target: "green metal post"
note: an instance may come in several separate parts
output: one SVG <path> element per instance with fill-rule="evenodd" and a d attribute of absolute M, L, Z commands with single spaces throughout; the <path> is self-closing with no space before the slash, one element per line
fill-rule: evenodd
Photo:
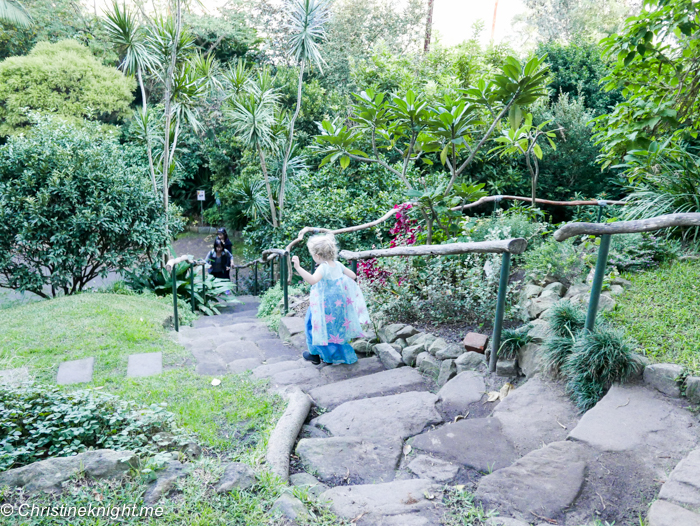
<path fill-rule="evenodd" d="M 235 272 L 236 290 L 237 294 L 240 294 L 239 283 L 239 271 L 238 267 L 235 268 Z"/>
<path fill-rule="evenodd" d="M 204 302 L 205 306 L 208 306 L 208 299 L 206 293 L 206 269 L 205 265 L 202 265 L 202 276 L 203 294 Z"/>
<path fill-rule="evenodd" d="M 356 275 L 357 273 L 357 268 L 358 264 L 357 260 L 351 260 L 351 269 Z"/>
<path fill-rule="evenodd" d="M 270 259 L 270 285 L 268 286 L 272 287 L 274 283 L 274 259 Z"/>
<path fill-rule="evenodd" d="M 591 291 L 585 325 L 585 329 L 592 331 L 594 327 L 605 272 L 611 239 L 611 234 L 605 234 L 601 236 L 596 265 Z"/>
<path fill-rule="evenodd" d="M 489 363 L 489 368 L 491 372 L 496 372 L 497 356 L 501 343 L 501 335 L 505 309 L 506 294 L 510 272 L 510 253 L 504 251 L 502 260 L 495 318 L 491 352 Z"/>
<path fill-rule="evenodd" d="M 174 309 L 174 325 L 176 332 L 179 332 L 178 305 L 177 307 L 177 288 L 176 269 L 176 265 L 174 265 L 172 271 L 172 276 L 171 274 L 172 282 L 173 295 Z"/>
<path fill-rule="evenodd" d="M 257 296 L 258 294 L 258 262 L 256 261 L 254 265 L 254 293 L 253 295 Z"/>
<path fill-rule="evenodd" d="M 599 206 L 597 218 L 597 222 L 600 223 L 602 218 L 603 208 L 608 205 L 607 204 L 605 201 L 598 201 L 598 206 Z"/>
<path fill-rule="evenodd" d="M 282 277 L 282 285 L 284 301 L 284 314 L 286 315 L 289 309 L 288 304 L 288 262 L 289 254 L 285 253 L 282 259 L 282 267 L 281 271 Z"/>
<path fill-rule="evenodd" d="M 193 261 L 190 265 L 191 290 L 191 305 L 192 311 L 194 314 L 195 310 L 195 277 L 194 264 Z"/>

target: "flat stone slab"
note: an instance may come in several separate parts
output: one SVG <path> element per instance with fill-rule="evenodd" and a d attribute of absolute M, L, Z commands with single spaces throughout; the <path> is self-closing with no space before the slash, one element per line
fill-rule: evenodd
<path fill-rule="evenodd" d="M 12 385 L 14 386 L 19 385 L 23 382 L 29 379 L 29 371 L 27 367 L 18 368 L 3 370 L 0 371 L 0 384 Z"/>
<path fill-rule="evenodd" d="M 284 317 L 280 320 L 279 327 L 279 337 L 283 340 L 291 339 L 294 335 L 306 332 L 305 331 L 305 319 L 300 317 Z"/>
<path fill-rule="evenodd" d="M 251 370 L 261 365 L 262 361 L 259 357 L 255 358 L 246 358 L 232 361 L 227 364 L 227 369 L 229 373 L 237 374 L 242 373 L 246 371 Z"/>
<path fill-rule="evenodd" d="M 144 377 L 162 374 L 162 355 L 161 351 L 156 353 L 146 353 L 129 355 L 128 360 L 127 377 Z"/>
<path fill-rule="evenodd" d="M 447 483 L 451 481 L 457 476 L 460 466 L 454 463 L 425 455 L 417 455 L 408 465 L 408 469 L 422 479 L 430 479 L 437 483 Z"/>
<path fill-rule="evenodd" d="M 513 446 L 507 439 L 502 431 L 500 422 L 494 418 L 478 418 L 457 421 L 427 432 L 415 437 L 411 443 L 413 448 L 482 472 L 489 472 L 509 466 L 517 458 L 517 454 Z"/>
<path fill-rule="evenodd" d="M 428 391 L 428 382 L 417 370 L 407 367 L 402 367 L 342 381 L 313 389 L 309 394 L 318 406 L 331 409 L 350 401 L 397 394 L 412 391 Z"/>
<path fill-rule="evenodd" d="M 541 449 L 533 451 L 510 466 L 496 471 L 480 480 L 475 496 L 487 509 L 496 510 L 501 514 L 530 522 L 537 516 L 551 518 L 558 516 L 564 509 L 571 505 L 579 494 L 584 482 L 586 467 L 581 445 L 568 441 L 553 443 Z"/>
<path fill-rule="evenodd" d="M 321 376 L 320 371 L 314 367 L 305 367 L 297 369 L 284 371 L 274 374 L 271 378 L 271 383 L 275 386 L 299 385 L 303 389 L 310 389 L 327 383 L 327 380 Z"/>
<path fill-rule="evenodd" d="M 459 415 L 465 416 L 470 404 L 477 402 L 481 399 L 486 389 L 483 375 L 474 371 L 464 371 L 459 374 L 447 382 L 440 390 L 437 394 L 438 398 L 437 408 L 451 420 Z"/>
<path fill-rule="evenodd" d="M 322 374 L 331 382 L 338 382 L 349 379 L 368 375 L 384 371 L 385 369 L 380 360 L 375 356 L 359 359 L 353 364 L 342 364 L 329 366 L 322 369 Z"/>
<path fill-rule="evenodd" d="M 658 500 L 652 504 L 648 513 L 646 525 L 649 526 L 700 526 L 700 515 L 696 514 L 677 505 L 663 500 Z"/>
<path fill-rule="evenodd" d="M 84 359 L 62 362 L 59 366 L 57 377 L 57 385 L 66 385 L 80 383 L 86 383 L 91 381 L 93 376 L 94 362 L 94 357 L 84 358 Z"/>
<path fill-rule="evenodd" d="M 332 411 L 324 414 L 312 420 L 310 424 L 324 427 L 334 436 L 374 437 L 379 438 L 395 437 L 404 438 L 420 433 L 426 426 L 442 422 L 442 418 L 434 407 L 437 398 L 434 394 L 426 392 L 408 392 L 400 394 L 352 401 L 342 404 Z"/>
<path fill-rule="evenodd" d="M 403 442 L 399 439 L 372 440 L 356 437 L 331 437 L 329 438 L 313 438 L 300 440 L 296 449 L 296 453 L 300 458 L 306 469 L 316 474 L 320 480 L 335 483 L 347 480 L 354 484 L 368 484 L 394 481 L 396 467 L 402 454 Z"/>
<path fill-rule="evenodd" d="M 364 519 L 414 513 L 434 508 L 440 500 L 440 487 L 434 484 L 429 480 L 415 479 L 378 484 L 347 486 L 339 486 L 331 489 L 321 494 L 320 499 L 331 501 L 331 511 L 342 518 L 353 519 L 362 515 Z M 433 495 L 434 499 L 427 499 L 425 495 Z"/>
<path fill-rule="evenodd" d="M 283 361 L 262 365 L 254 369 L 252 374 L 256 379 L 268 378 L 276 374 L 281 372 L 305 368 L 313 368 L 314 366 L 309 362 L 302 360 L 291 360 L 287 361 Z"/>
<path fill-rule="evenodd" d="M 659 498 L 678 504 L 691 509 L 696 512 L 700 512 L 700 449 L 696 449 L 690 453 L 687 457 L 680 461 L 662 487 L 659 494 Z"/>
<path fill-rule="evenodd" d="M 639 385 L 614 385 L 598 404 L 586 413 L 569 435 L 569 439 L 583 442 L 603 451 L 629 451 L 647 448 L 654 451 L 653 457 L 667 456 L 679 458 L 695 447 L 698 439 L 696 423 L 689 413 L 672 403 L 661 394 Z"/>
<path fill-rule="evenodd" d="M 265 339 L 257 340 L 255 343 L 262 353 L 263 359 L 267 361 L 280 359 L 289 360 L 294 360 L 300 358 L 300 354 L 296 348 L 286 345 L 280 340 L 276 338 L 271 339 Z"/>
<path fill-rule="evenodd" d="M 195 372 L 200 375 L 207 376 L 221 376 L 227 374 L 228 370 L 225 364 L 218 361 L 214 362 L 209 362 L 205 361 L 197 364 L 195 368 Z"/>
<path fill-rule="evenodd" d="M 493 416 L 499 420 L 504 434 L 522 455 L 539 448 L 544 444 L 565 440 L 568 434 L 577 424 L 579 420 L 578 412 L 564 391 L 564 387 L 559 384 L 545 381 L 537 377 L 529 380 L 521 386 L 510 392 L 506 398 L 497 405 L 493 412 Z"/>
<path fill-rule="evenodd" d="M 216 353 L 220 355 L 225 363 L 228 363 L 237 360 L 249 358 L 259 358 L 262 363 L 262 354 L 256 343 L 249 341 L 239 340 L 226 342 L 216 347 Z"/>

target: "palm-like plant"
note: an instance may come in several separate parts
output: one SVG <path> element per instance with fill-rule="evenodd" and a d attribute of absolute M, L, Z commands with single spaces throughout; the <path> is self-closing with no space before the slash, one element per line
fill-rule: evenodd
<path fill-rule="evenodd" d="M 301 109 L 303 85 L 303 76 L 306 64 L 310 62 L 318 67 L 321 72 L 324 62 L 319 45 L 326 39 L 325 27 L 330 17 L 330 4 L 328 0 L 292 0 L 289 10 L 287 26 L 290 32 L 288 40 L 288 49 L 294 60 L 299 66 L 298 86 L 296 108 L 289 122 L 287 137 L 287 143 L 284 155 L 280 179 L 279 209 L 281 217 L 284 207 L 284 197 L 288 162 L 290 157 L 294 138 L 294 127 Z"/>
<path fill-rule="evenodd" d="M 273 227 L 278 227 L 276 209 L 269 178 L 265 156 L 265 150 L 274 150 L 277 145 L 277 137 L 275 133 L 276 118 L 279 95 L 272 87 L 271 77 L 266 69 L 258 73 L 258 79 L 254 82 L 250 82 L 246 90 L 238 96 L 231 100 L 231 107 L 228 113 L 234 131 L 246 146 L 256 150 L 260 158 L 261 166 L 266 187 Z"/>
<path fill-rule="evenodd" d="M 1 21 L 22 27 L 29 27 L 32 23 L 31 17 L 22 4 L 16 1 L 8 0 L 0 0 L 0 21 Z"/>

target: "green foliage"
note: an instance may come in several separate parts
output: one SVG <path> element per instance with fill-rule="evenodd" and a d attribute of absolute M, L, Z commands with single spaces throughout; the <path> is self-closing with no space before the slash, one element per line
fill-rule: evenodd
<path fill-rule="evenodd" d="M 546 369 L 555 375 L 561 374 L 562 368 L 573 351 L 574 340 L 571 335 L 564 337 L 551 335 L 543 342 L 543 363 Z"/>
<path fill-rule="evenodd" d="M 447 486 L 443 495 L 443 502 L 446 508 L 446 512 L 442 523 L 448 526 L 484 526 L 492 522 L 487 519 L 494 516 L 492 512 L 486 512 L 482 507 L 476 503 L 473 495 L 458 486 Z"/>
<path fill-rule="evenodd" d="M 634 234 L 617 235 L 612 237 L 608 263 L 611 268 L 616 268 L 618 272 L 637 272 L 650 269 L 675 259 L 682 254 L 680 243 L 676 240 L 666 238 L 653 233 L 638 233 Z"/>
<path fill-rule="evenodd" d="M 0 134 L 5 135 L 16 133 L 28 127 L 31 123 L 26 109 L 44 112 L 54 112 L 58 115 L 75 122 L 82 118 L 88 118 L 111 124 L 119 123 L 129 113 L 129 106 L 133 99 L 134 82 L 113 69 L 101 65 L 88 49 L 74 40 L 65 40 L 55 44 L 39 43 L 26 57 L 11 57 L 0 63 L 0 117 L 4 121 L 0 128 Z"/>
<path fill-rule="evenodd" d="M 563 300 L 556 303 L 548 312 L 548 320 L 552 334 L 560 338 L 565 338 L 572 339 L 574 335 L 578 333 L 584 326 L 585 320 L 585 315 L 582 310 L 576 306 L 572 305 L 570 301 Z"/>
<path fill-rule="evenodd" d="M 582 331 L 577 337 L 573 345 L 572 352 L 561 369 L 567 380 L 567 389 L 570 393 L 574 402 L 581 411 L 586 411 L 595 405 L 610 387 L 613 383 L 625 381 L 635 372 L 640 365 L 633 353 L 632 346 L 626 339 L 621 331 L 604 326 L 598 326 L 594 332 Z"/>
<path fill-rule="evenodd" d="M 507 360 L 511 360 L 516 358 L 519 350 L 526 345 L 532 342 L 532 337 L 527 333 L 532 327 L 528 324 L 518 328 L 511 328 L 503 329 L 501 338 L 502 342 L 498 352 L 498 357 Z"/>
<path fill-rule="evenodd" d="M 228 5 L 217 9 L 218 16 L 206 15 L 200 15 L 189 12 L 183 13 L 183 17 L 197 47 L 207 51 L 211 50 L 214 57 L 222 63 L 233 62 L 238 59 L 254 53 L 260 40 L 255 29 L 249 26 L 249 22 L 243 14 L 233 8 L 229 10 Z"/>
<path fill-rule="evenodd" d="M 536 280 L 548 275 L 559 281 L 571 284 L 579 279 L 586 269 L 585 262 L 585 256 L 575 243 L 573 238 L 560 242 L 555 241 L 552 237 L 548 237 L 537 250 L 525 251 L 525 263 L 524 268 L 528 274 Z"/>
<path fill-rule="evenodd" d="M 185 443 L 186 438 L 176 426 L 173 414 L 168 412 L 159 404 L 143 407 L 107 394 L 85 391 L 63 392 L 57 387 L 26 385 L 19 387 L 0 385 L 0 399 L 4 400 L 0 408 L 0 425 L 3 430 L 0 440 L 0 470 L 17 467 L 48 458 L 70 456 L 91 449 L 131 450 L 140 455 L 152 455 L 159 451 L 158 441 L 153 436 L 163 431 L 175 435 L 178 443 Z"/>
<path fill-rule="evenodd" d="M 700 317 L 700 261 L 678 261 L 637 274 L 628 276 L 633 285 L 617 299 L 618 307 L 607 315 L 614 324 L 624 330 L 627 336 L 639 342 L 639 347 L 652 361 L 660 363 L 675 363 L 685 366 L 694 376 L 700 374 L 700 332 L 697 321 Z"/>
<path fill-rule="evenodd" d="M 138 267 L 149 256 L 154 257 L 165 245 L 169 235 L 158 198 L 149 187 L 147 173 L 143 167 L 131 164 L 132 150 L 119 144 L 115 137 L 99 133 L 98 125 L 87 123 L 81 128 L 48 118 L 39 118 L 34 132 L 27 136 L 11 137 L 6 145 L 0 147 L 0 286 L 22 291 L 28 290 L 43 297 L 74 293 L 81 290 L 95 277 L 104 276 L 110 271 L 121 271 Z M 170 214 L 170 231 L 176 230 L 178 225 L 174 209 Z"/>
<path fill-rule="evenodd" d="M 257 313 L 257 317 L 262 318 L 267 324 L 271 331 L 277 333 L 282 315 L 282 310 L 280 307 L 281 302 L 283 302 L 283 292 L 279 282 L 275 285 L 267 289 L 260 299 L 260 304 Z M 287 288 L 289 297 L 301 295 L 308 291 L 308 288 L 304 283 L 296 286 Z"/>

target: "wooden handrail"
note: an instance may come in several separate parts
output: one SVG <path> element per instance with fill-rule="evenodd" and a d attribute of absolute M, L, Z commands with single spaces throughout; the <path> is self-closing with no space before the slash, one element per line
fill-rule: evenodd
<path fill-rule="evenodd" d="M 630 203 L 623 201 L 599 200 L 558 201 L 555 201 L 535 198 L 536 204 L 543 204 L 557 206 L 594 206 L 617 205 L 626 205 Z M 503 200 L 513 200 L 531 203 L 532 198 L 518 196 L 504 195 L 498 195 L 483 197 L 473 203 L 457 206 L 450 209 L 456 211 L 472 208 L 488 202 L 497 202 Z"/>
<path fill-rule="evenodd" d="M 505 240 L 459 243 L 453 243 L 441 245 L 429 245 L 405 246 L 386 249 L 379 249 L 357 252 L 342 250 L 339 255 L 346 260 L 360 260 L 381 257 L 414 256 L 437 255 L 451 255 L 469 253 L 501 253 L 520 254 L 524 252 L 527 246 L 527 242 L 523 237 Z"/>
<path fill-rule="evenodd" d="M 173 267 L 179 263 L 184 262 L 190 263 L 196 266 L 203 266 L 207 264 L 205 260 L 199 259 L 201 260 L 195 260 L 193 255 L 183 255 L 173 259 L 168 260 L 166 264 L 166 270 L 171 271 Z"/>
<path fill-rule="evenodd" d="M 668 227 L 695 226 L 700 226 L 700 213 L 680 213 L 676 214 L 668 214 L 648 219 L 607 223 L 570 223 L 563 226 L 553 233 L 554 237 L 556 241 L 563 241 L 569 238 L 580 235 L 597 235 L 612 234 L 637 233 L 653 231 Z"/>

